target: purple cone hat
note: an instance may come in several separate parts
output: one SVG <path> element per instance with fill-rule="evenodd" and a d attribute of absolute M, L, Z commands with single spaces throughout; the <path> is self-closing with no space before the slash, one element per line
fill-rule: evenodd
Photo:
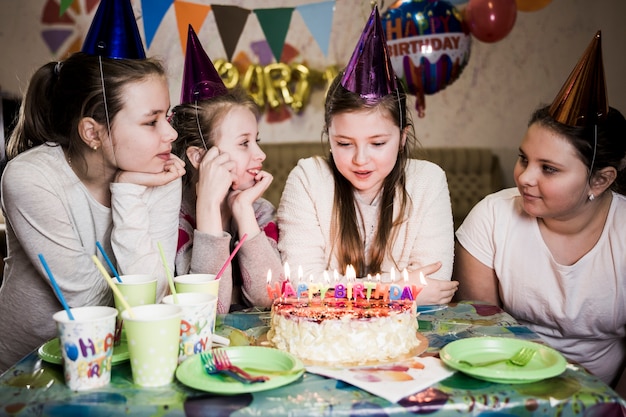
<path fill-rule="evenodd" d="M 132 8 L 130 0 L 101 0 L 83 45 L 82 52 L 93 55 L 117 59 L 145 59 L 146 57 L 143 45 Z"/>
<path fill-rule="evenodd" d="M 392 92 L 397 89 L 396 77 L 390 59 L 377 5 L 372 11 L 342 78 L 341 83 L 344 88 L 358 94 L 365 99 L 378 99 Z"/>
<path fill-rule="evenodd" d="M 608 105 L 601 46 L 601 32 L 597 31 L 589 45 L 550 106 L 549 113 L 555 120 L 566 125 L 583 127 L 592 125 L 606 118 L 609 109 Z"/>
<path fill-rule="evenodd" d="M 198 100 L 208 99 L 214 97 L 226 94 L 228 91 L 215 67 L 204 50 L 191 25 L 189 25 L 181 93 L 181 104 L 193 103 Z"/>

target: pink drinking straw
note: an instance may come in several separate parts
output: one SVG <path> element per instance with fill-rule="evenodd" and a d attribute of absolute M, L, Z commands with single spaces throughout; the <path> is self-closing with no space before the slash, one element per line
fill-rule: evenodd
<path fill-rule="evenodd" d="M 236 246 L 218 273 L 215 278 L 215 280 L 219 279 L 238 251 L 246 239 L 248 234 L 244 234 L 237 245 Z"/>

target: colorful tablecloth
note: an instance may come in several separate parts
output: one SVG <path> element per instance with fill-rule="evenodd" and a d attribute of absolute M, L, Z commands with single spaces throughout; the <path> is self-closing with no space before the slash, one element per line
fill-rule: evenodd
<path fill-rule="evenodd" d="M 0 416 L 134 416 L 352 416 L 406 416 L 418 414 L 433 416 L 553 416 L 626 417 L 626 402 L 606 385 L 575 364 L 569 364 L 561 376 L 527 384 L 498 384 L 475 379 L 459 372 L 415 394 L 393 403 L 337 380 L 307 373 L 293 383 L 268 391 L 230 395 L 219 395 L 190 389 L 177 381 L 163 388 L 143 389 L 134 385 L 129 363 L 114 366 L 111 383 L 106 389 L 84 392 L 72 392 L 65 385 L 61 366 L 43 362 L 34 351 L 0 377 Z M 429 341 L 428 350 L 421 356 L 435 356 L 443 346 L 454 340 L 485 335 L 537 340 L 537 336 L 497 307 L 473 303 L 461 303 L 422 312 L 419 317 L 420 329 Z M 220 326 L 231 326 L 255 334 L 267 324 L 267 312 L 250 312 L 222 316 Z"/>

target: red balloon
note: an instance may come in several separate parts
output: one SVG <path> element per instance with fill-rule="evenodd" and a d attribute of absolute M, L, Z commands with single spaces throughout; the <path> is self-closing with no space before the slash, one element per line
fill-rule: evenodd
<path fill-rule="evenodd" d="M 479 40 L 488 43 L 496 42 L 502 39 L 508 35 L 516 22 L 517 10 L 516 0 L 469 0 L 468 4 L 465 10 L 465 21 L 472 35 Z"/>

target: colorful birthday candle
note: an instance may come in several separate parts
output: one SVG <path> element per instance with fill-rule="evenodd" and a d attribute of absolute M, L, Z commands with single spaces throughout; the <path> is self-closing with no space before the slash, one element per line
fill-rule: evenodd
<path fill-rule="evenodd" d="M 267 279 L 267 285 L 266 285 L 268 296 L 271 300 L 273 300 L 280 297 L 281 293 L 281 290 L 280 285 L 277 281 L 274 288 L 273 289 L 271 283 L 272 277 L 272 273 L 271 269 L 268 270 Z"/>

